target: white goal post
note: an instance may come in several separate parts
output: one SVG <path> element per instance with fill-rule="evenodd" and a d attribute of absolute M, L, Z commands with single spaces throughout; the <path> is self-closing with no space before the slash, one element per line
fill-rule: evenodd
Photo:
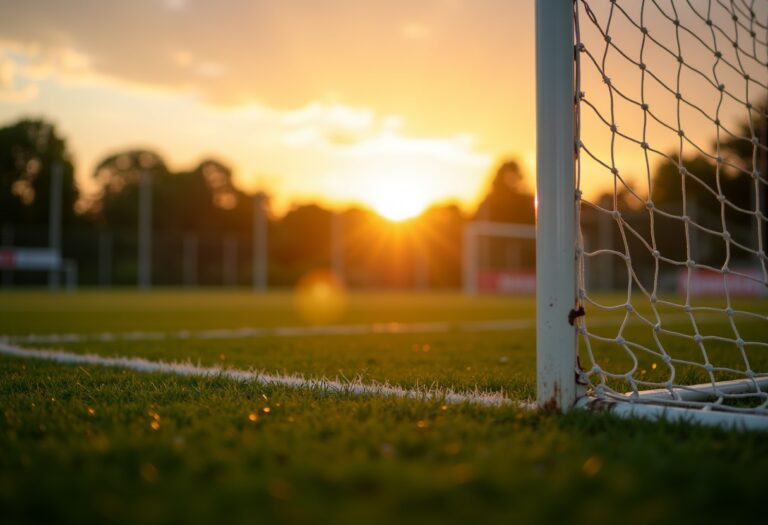
<path fill-rule="evenodd" d="M 764 196 L 768 190 L 768 113 L 768 1 L 694 2 L 681 0 L 536 0 L 537 223 L 536 234 L 537 403 L 542 407 L 566 412 L 573 408 L 605 409 L 622 416 L 694 421 L 728 428 L 768 428 L 768 303 L 763 292 L 768 286 L 768 259 L 765 248 L 768 219 Z M 591 289 L 587 273 L 606 266 L 587 262 L 605 259 L 615 261 L 613 268 L 627 268 L 617 288 L 609 291 Z M 607 217 L 616 240 L 601 246 L 607 236 L 593 234 L 590 224 L 604 224 Z M 739 297 L 739 290 L 756 291 L 750 298 Z"/>

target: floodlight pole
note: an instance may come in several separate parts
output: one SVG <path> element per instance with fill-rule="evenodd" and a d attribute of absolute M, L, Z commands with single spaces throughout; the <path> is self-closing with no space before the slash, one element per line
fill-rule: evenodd
<path fill-rule="evenodd" d="M 198 285 L 197 267 L 198 259 L 198 235 L 193 232 L 187 232 L 183 238 L 183 261 L 182 266 L 183 282 L 185 287 L 194 287 Z"/>
<path fill-rule="evenodd" d="M 267 262 L 268 252 L 267 237 L 268 233 L 264 194 L 259 192 L 254 196 L 253 237 L 252 241 L 253 247 L 253 257 L 252 261 L 253 279 L 253 289 L 257 292 L 264 292 L 267 288 Z"/>
<path fill-rule="evenodd" d="M 238 240 L 236 236 L 232 234 L 230 234 L 223 237 L 222 242 L 222 285 L 226 287 L 234 287 L 237 283 L 237 248 Z"/>
<path fill-rule="evenodd" d="M 7 248 L 13 247 L 14 241 L 14 230 L 13 225 L 9 223 L 2 224 L 2 231 L 0 234 L 0 246 Z M 4 269 L 0 272 L 2 275 L 2 288 L 10 288 L 13 284 L 13 277 L 12 270 L 8 269 Z"/>
<path fill-rule="evenodd" d="M 98 263 L 99 283 L 101 287 L 108 287 L 111 285 L 112 267 L 112 254 L 113 238 L 111 233 L 103 230 L 98 233 L 98 250 L 99 256 Z"/>
<path fill-rule="evenodd" d="M 464 294 L 468 296 L 473 296 L 477 294 L 477 263 L 476 259 L 477 247 L 477 235 L 475 235 L 473 223 L 468 223 L 464 228 L 463 233 L 462 252 L 462 279 Z"/>
<path fill-rule="evenodd" d="M 62 203 L 63 175 L 63 164 L 60 162 L 54 162 L 51 167 L 51 179 L 49 203 L 49 247 L 61 256 Z M 60 274 L 61 269 L 49 270 L 48 279 L 49 289 L 54 290 L 59 288 Z"/>
<path fill-rule="evenodd" d="M 569 312 L 575 307 L 576 279 L 575 249 L 574 122 L 574 69 L 573 0 L 536 0 L 536 103 L 537 125 L 537 235 L 536 251 L 537 263 L 536 293 L 537 297 L 537 399 L 539 406 L 565 411 L 574 405 L 576 398 L 576 330 L 569 323 Z"/>
<path fill-rule="evenodd" d="M 336 212 L 332 214 L 331 235 L 331 265 L 333 274 L 344 283 L 345 262 L 344 257 L 344 225 L 342 212 Z"/>
<path fill-rule="evenodd" d="M 141 174 L 139 189 L 138 230 L 138 287 L 141 289 L 149 289 L 151 285 L 152 231 L 152 179 L 150 173 L 145 169 Z"/>

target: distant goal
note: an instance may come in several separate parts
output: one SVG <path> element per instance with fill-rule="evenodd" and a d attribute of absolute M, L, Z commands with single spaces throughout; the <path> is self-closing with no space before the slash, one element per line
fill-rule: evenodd
<path fill-rule="evenodd" d="M 766 189 L 768 185 L 768 1 L 742 0 L 536 0 L 537 163 L 537 396 L 539 405 L 565 411 L 575 407 L 610 410 L 619 415 L 690 420 L 732 428 L 768 428 L 768 279 Z"/>
<path fill-rule="evenodd" d="M 535 291 L 534 247 L 536 235 L 534 225 L 487 221 L 473 221 L 466 224 L 463 231 L 462 284 L 465 295 L 488 294 L 519 295 L 532 295 Z"/>

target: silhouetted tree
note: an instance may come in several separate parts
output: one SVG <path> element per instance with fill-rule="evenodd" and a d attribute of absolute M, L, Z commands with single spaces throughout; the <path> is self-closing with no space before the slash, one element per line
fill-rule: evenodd
<path fill-rule="evenodd" d="M 33 227 L 47 228 L 49 216 L 51 177 L 51 168 L 54 163 L 61 163 L 63 168 L 62 201 L 63 222 L 70 225 L 75 219 L 74 207 L 78 197 L 78 191 L 74 177 L 74 170 L 70 154 L 67 149 L 66 142 L 57 132 L 54 125 L 43 120 L 25 120 L 0 128 L 0 223 Z"/>
<path fill-rule="evenodd" d="M 475 220 L 487 220 L 497 222 L 507 222 L 533 224 L 535 220 L 534 196 L 523 188 L 523 175 L 519 165 L 516 161 L 510 160 L 504 162 L 497 168 L 492 181 L 489 193 L 481 203 L 475 215 Z"/>

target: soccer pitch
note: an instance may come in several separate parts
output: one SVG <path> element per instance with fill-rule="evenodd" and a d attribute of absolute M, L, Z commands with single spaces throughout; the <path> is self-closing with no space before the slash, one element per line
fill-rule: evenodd
<path fill-rule="evenodd" d="M 204 377 L 75 362 L 69 364 L 2 354 L 0 392 L 0 522 L 289 522 L 293 523 L 490 522 L 513 519 L 554 522 L 605 520 L 638 523 L 690 520 L 740 520 L 761 516 L 768 451 L 765 434 L 723 431 L 689 425 L 620 420 L 605 414 L 573 412 L 565 416 L 528 410 L 519 404 L 535 397 L 534 303 L 532 298 L 466 298 L 456 294 L 350 294 L 343 314 L 325 326 L 309 326 L 296 312 L 291 293 L 157 291 L 148 293 L 110 291 L 61 294 L 18 292 L 0 294 L 0 328 L 4 347 L 28 351 L 48 349 L 100 359 L 131 358 L 190 364 L 193 370 L 261 371 L 280 381 L 238 380 L 224 374 Z M 744 329 L 764 341 L 761 322 Z M 381 394 L 370 390 L 385 383 L 394 387 Z M 305 383 L 291 386 L 286 380 L 299 376 Z M 466 396 L 458 400 L 444 397 L 450 391 Z"/>

